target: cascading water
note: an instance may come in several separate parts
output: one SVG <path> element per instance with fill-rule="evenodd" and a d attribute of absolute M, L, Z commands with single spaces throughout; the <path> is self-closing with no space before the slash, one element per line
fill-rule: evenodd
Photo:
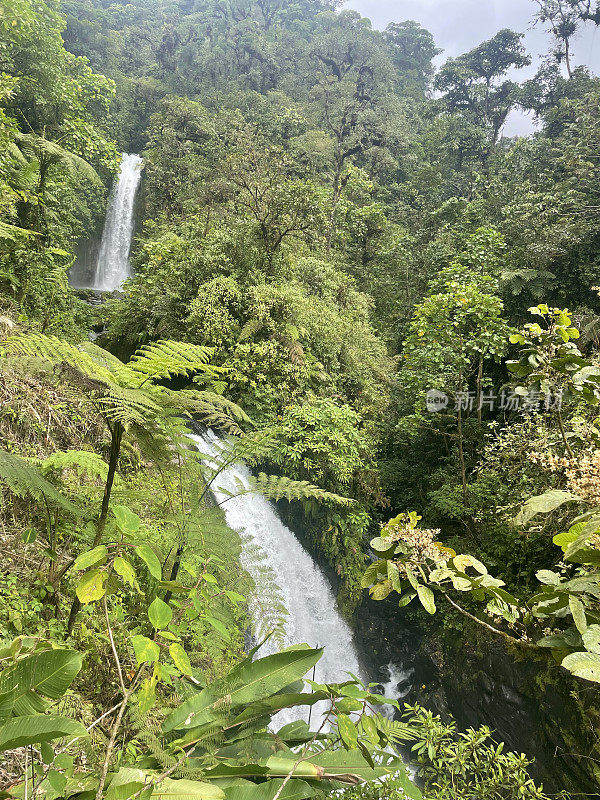
<path fill-rule="evenodd" d="M 218 502 L 222 505 L 228 525 L 240 534 L 243 546 L 242 565 L 256 581 L 259 595 L 267 571 L 267 580 L 277 582 L 287 611 L 282 640 L 273 637 L 264 644 L 260 652 L 261 656 L 276 652 L 280 647 L 301 643 L 324 647 L 324 654 L 316 666 L 315 677 L 316 682 L 340 682 L 349 678 L 348 672 L 360 677 L 360 668 L 350 628 L 337 612 L 334 594 L 326 578 L 296 537 L 281 521 L 273 504 L 259 494 L 253 493 L 230 497 L 229 493 L 236 495 L 242 486 L 247 488 L 250 472 L 245 465 L 235 464 L 223 471 L 216 479 L 211 488 Z M 201 453 L 215 458 L 222 453 L 222 442 L 210 431 L 202 436 L 191 435 Z M 250 613 L 259 636 L 269 632 L 269 613 L 265 614 L 263 605 L 259 596 L 250 603 Z M 298 718 L 298 711 L 282 711 L 277 716 L 277 723 L 285 724 Z M 262 552 L 262 562 L 256 558 L 256 547 Z M 313 713 L 313 719 L 320 713 L 317 707 Z"/>
<path fill-rule="evenodd" d="M 382 683 L 383 694 L 386 698 L 390 698 L 399 701 L 403 700 L 410 692 L 412 687 L 411 681 L 414 671 L 412 668 L 406 669 L 393 663 L 389 663 L 386 668 L 388 675 L 388 680 Z M 384 712 L 391 720 L 395 714 L 395 708 L 391 705 L 387 705 Z"/>
<path fill-rule="evenodd" d="M 123 153 L 118 179 L 112 190 L 104 226 L 98 257 L 94 281 L 92 288 L 99 291 L 113 291 L 120 288 L 130 274 L 129 255 L 133 233 L 135 196 L 140 182 L 142 159 L 139 155 Z"/>

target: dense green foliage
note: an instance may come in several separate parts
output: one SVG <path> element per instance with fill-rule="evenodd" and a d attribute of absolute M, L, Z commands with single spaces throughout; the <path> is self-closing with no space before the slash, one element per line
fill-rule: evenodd
<path fill-rule="evenodd" d="M 381 703 L 370 686 L 302 684 L 319 653 L 299 648 L 277 654 L 286 673 L 275 681 L 267 660 L 243 656 L 246 600 L 256 589 L 240 565 L 240 539 L 207 500 L 211 483 L 227 461 L 240 457 L 257 469 L 249 488 L 282 503 L 281 512 L 301 526 L 313 551 L 339 576 L 339 606 L 350 619 L 367 587 L 377 601 L 394 596 L 434 641 L 440 626 L 464 634 L 456 615 L 504 640 L 520 660 L 546 653 L 586 691 L 572 710 L 591 732 L 578 751 L 590 784 L 566 788 L 586 793 L 597 776 L 598 590 L 600 280 L 600 81 L 572 60 L 573 39 L 583 25 L 600 25 L 598 5 L 590 0 L 538 0 L 531 8 L 553 41 L 534 79 L 519 82 L 519 70 L 531 63 L 520 33 L 506 30 L 435 69 L 438 50 L 431 34 L 413 21 L 396 21 L 383 31 L 331 0 L 138 0 L 125 4 L 88 0 L 0 0 L 0 521 L 6 552 L 1 570 L 0 749 L 30 748 L 5 757 L 15 796 L 73 797 L 118 800 L 155 796 L 300 800 L 335 788 L 399 770 L 394 782 L 352 788 L 356 797 L 419 796 L 399 763 L 383 754 L 390 742 L 412 741 L 426 800 L 545 796 L 527 775 L 528 759 L 497 749 L 485 727 L 463 733 L 416 706 L 402 722 L 367 713 Z M 133 276 L 118 293 L 92 308 L 68 284 L 69 269 L 99 234 L 120 150 L 140 152 L 144 165 L 132 258 Z M 235 437 L 215 468 L 190 455 L 186 427 L 192 418 Z M 272 713 L 327 700 L 331 729 L 311 733 L 303 722 L 268 733 Z M 506 139 L 503 125 L 516 108 L 534 113 L 540 130 L 529 138 Z M 44 683 L 47 660 L 65 663 Z M 578 503 L 579 518 L 564 510 L 567 502 Z M 277 630 L 277 603 L 266 616 Z M 84 342 L 93 326 L 102 338 Z M 257 675 L 259 691 L 244 693 Z"/>

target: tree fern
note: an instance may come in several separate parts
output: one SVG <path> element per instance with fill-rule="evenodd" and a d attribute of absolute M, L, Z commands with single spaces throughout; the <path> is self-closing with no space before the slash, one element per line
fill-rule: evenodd
<path fill-rule="evenodd" d="M 74 370 L 90 380 L 97 382 L 99 389 L 104 384 L 112 384 L 115 379 L 107 364 L 105 368 L 98 358 L 91 357 L 100 349 L 96 346 L 90 347 L 91 343 L 79 347 L 53 336 L 35 333 L 16 334 L 6 339 L 0 351 L 3 356 L 20 355 L 45 361 L 52 365 L 67 364 Z"/>
<path fill-rule="evenodd" d="M 12 493 L 22 498 L 29 496 L 38 501 L 60 507 L 64 511 L 79 518 L 84 515 L 85 511 L 74 504 L 65 497 L 48 481 L 41 474 L 39 468 L 18 456 L 0 448 L 0 478 Z"/>
<path fill-rule="evenodd" d="M 126 365 L 114 356 L 91 342 L 76 346 L 55 337 L 41 334 L 19 334 L 7 338 L 0 352 L 6 355 L 17 354 L 46 361 L 52 364 L 66 364 L 90 382 L 89 388 L 102 394 L 99 401 L 106 416 L 126 429 L 133 426 L 148 428 L 168 422 L 169 418 L 185 413 L 198 417 L 208 424 L 217 425 L 233 432 L 240 432 L 236 422 L 249 419 L 238 406 L 214 392 L 195 390 L 172 391 L 153 382 L 167 378 L 201 372 L 211 378 L 224 370 L 207 363 L 212 353 L 210 349 L 191 344 L 163 341 L 141 348 Z"/>
<path fill-rule="evenodd" d="M 20 150 L 29 160 L 36 159 L 43 166 L 61 165 L 72 177 L 82 176 L 89 181 L 98 185 L 102 183 L 96 171 L 87 161 L 54 142 L 34 134 L 17 133 L 15 137 Z"/>
<path fill-rule="evenodd" d="M 136 425 L 142 427 L 152 427 L 160 422 L 160 419 L 163 415 L 163 409 L 155 394 L 147 392 L 141 389 L 134 389 L 113 384 L 108 387 L 106 393 L 97 400 L 101 409 L 110 421 L 119 423 L 126 429 Z"/>

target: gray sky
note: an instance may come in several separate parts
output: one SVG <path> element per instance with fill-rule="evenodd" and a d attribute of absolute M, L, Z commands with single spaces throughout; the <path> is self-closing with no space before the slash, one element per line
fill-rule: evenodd
<path fill-rule="evenodd" d="M 438 47 L 444 50 L 439 62 L 467 51 L 480 42 L 491 37 L 503 27 L 526 33 L 525 46 L 534 59 L 534 66 L 517 74 L 522 80 L 535 72 L 535 64 L 541 54 L 548 50 L 550 38 L 540 26 L 533 27 L 531 21 L 536 8 L 533 0 L 347 0 L 346 7 L 354 9 L 371 20 L 374 28 L 383 29 L 391 22 L 398 22 L 410 19 L 417 21 L 433 34 Z M 600 30 L 589 24 L 573 43 L 574 63 L 588 65 L 596 74 L 600 73 Z M 513 114 L 506 127 L 506 135 L 525 134 L 532 130 L 532 121 L 520 114 Z"/>

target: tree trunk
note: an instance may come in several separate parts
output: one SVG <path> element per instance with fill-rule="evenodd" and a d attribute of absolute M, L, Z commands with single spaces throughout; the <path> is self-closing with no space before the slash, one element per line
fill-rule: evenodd
<path fill-rule="evenodd" d="M 476 390 L 477 388 L 477 413 L 478 423 L 481 427 L 482 421 L 482 388 L 483 366 L 483 356 L 480 356 L 478 368 Z"/>
<path fill-rule="evenodd" d="M 343 164 L 338 162 L 334 179 L 329 223 L 326 235 L 326 251 L 328 255 L 330 251 L 333 235 L 335 231 L 335 216 L 341 193 L 341 176 Z"/>
<path fill-rule="evenodd" d="M 463 495 L 463 499 L 465 508 L 469 508 L 469 502 L 467 484 L 466 468 L 464 454 L 462 416 L 462 409 L 459 404 L 458 413 L 458 447 Z"/>
<path fill-rule="evenodd" d="M 108 470 L 100 513 L 97 523 L 96 532 L 92 545 L 92 549 L 100 544 L 108 515 L 110 504 L 110 499 L 119 458 L 122 439 L 124 432 L 124 428 L 120 422 L 115 422 L 111 431 L 112 435 L 110 448 Z M 78 598 L 74 597 L 71 607 L 67 627 L 67 634 L 71 635 L 78 612 L 81 608 L 81 604 Z"/>

